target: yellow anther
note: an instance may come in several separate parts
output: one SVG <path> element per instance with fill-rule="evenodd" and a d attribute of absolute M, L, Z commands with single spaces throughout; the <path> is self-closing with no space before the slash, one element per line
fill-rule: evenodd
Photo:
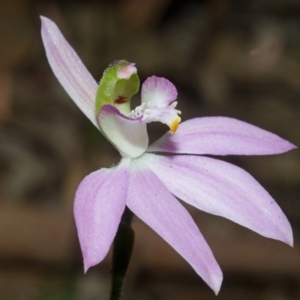
<path fill-rule="evenodd" d="M 178 128 L 179 124 L 181 120 L 181 119 L 178 115 L 172 122 L 169 127 L 170 127 L 171 132 L 174 134 Z"/>

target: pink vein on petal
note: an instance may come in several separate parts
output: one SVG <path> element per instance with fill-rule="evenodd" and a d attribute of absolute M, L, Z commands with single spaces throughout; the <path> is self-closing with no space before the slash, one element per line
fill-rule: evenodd
<path fill-rule="evenodd" d="M 158 177 L 165 185 L 172 194 L 186 202 L 206 212 L 227 218 L 264 236 L 282 241 L 292 246 L 293 244 L 293 236 L 291 226 L 288 220 L 278 205 L 270 195 L 250 174 L 238 167 L 223 161 L 207 157 L 187 155 L 165 156 L 161 156 L 150 154 L 145 154 L 143 158 Z"/>
<path fill-rule="evenodd" d="M 76 192 L 74 204 L 74 215 L 79 239 L 84 261 L 84 266 L 85 272 L 91 267 L 101 262 L 106 255 L 115 236 L 126 204 L 126 198 L 128 182 L 128 169 L 126 166 L 127 160 L 123 159 L 121 164 L 115 168 L 107 169 L 101 169 L 86 176 L 80 184 Z"/>
<path fill-rule="evenodd" d="M 210 248 L 203 237 L 190 215 L 174 196 L 173 197 L 166 188 L 153 172 L 143 165 L 143 156 L 139 159 L 131 162 L 130 171 L 130 175 L 127 198 L 127 205 L 137 216 L 155 231 L 177 251 L 194 269 L 213 290 L 217 294 L 220 288 L 223 278 L 221 269 L 216 261 Z"/>
<path fill-rule="evenodd" d="M 296 148 L 293 144 L 272 133 L 242 121 L 225 117 L 205 117 L 201 118 L 197 118 L 186 121 L 180 124 L 176 134 L 167 133 L 147 148 L 147 152 L 166 152 L 186 154 L 199 154 L 222 155 L 266 155 L 283 153 Z"/>
<path fill-rule="evenodd" d="M 41 17 L 42 23 L 42 31 L 41 29 L 43 43 L 45 48 L 47 57 L 50 65 L 55 75 L 68 94 L 85 115 L 89 118 L 96 127 L 98 127 L 95 114 L 95 98 L 98 85 L 86 68 L 74 50 L 65 39 L 59 29 L 53 21 L 45 17 Z"/>

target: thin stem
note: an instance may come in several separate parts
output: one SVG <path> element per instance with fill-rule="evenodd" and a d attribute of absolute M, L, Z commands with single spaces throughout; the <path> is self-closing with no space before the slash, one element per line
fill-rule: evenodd
<path fill-rule="evenodd" d="M 129 263 L 133 247 L 134 241 L 134 232 L 130 225 L 132 220 L 133 214 L 130 210 L 126 207 L 121 220 L 116 236 L 114 240 L 113 248 L 112 269 L 112 286 L 110 300 L 119 300 L 121 296 L 122 287 L 123 283 Z"/>

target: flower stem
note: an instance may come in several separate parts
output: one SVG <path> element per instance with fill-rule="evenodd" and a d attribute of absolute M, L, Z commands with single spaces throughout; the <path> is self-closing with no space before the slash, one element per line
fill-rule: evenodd
<path fill-rule="evenodd" d="M 112 287 L 111 291 L 110 300 L 119 300 L 121 296 L 122 287 L 123 283 L 129 263 L 133 247 L 134 241 L 134 231 L 130 226 L 133 215 L 133 213 L 126 207 L 121 220 L 116 236 L 114 240 L 113 248 L 112 269 Z"/>

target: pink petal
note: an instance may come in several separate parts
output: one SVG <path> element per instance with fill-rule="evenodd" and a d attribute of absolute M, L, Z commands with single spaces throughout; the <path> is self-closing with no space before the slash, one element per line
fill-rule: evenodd
<path fill-rule="evenodd" d="M 147 167 L 143 166 L 142 159 L 133 160 L 131 164 L 130 177 L 127 198 L 127 205 L 135 214 L 161 236 L 165 240 L 184 258 L 188 261 L 195 270 L 214 291 L 217 294 L 220 288 L 222 280 L 222 272 L 213 255 L 211 250 L 191 217 L 184 207 L 173 197 L 157 177 Z"/>
<path fill-rule="evenodd" d="M 142 121 L 146 123 L 154 122 L 158 121 L 167 125 L 168 125 L 173 133 L 177 130 L 179 122 L 182 121 L 178 114 L 182 113 L 176 109 L 177 102 L 173 102 L 177 99 L 177 91 L 174 85 L 167 79 L 153 76 L 146 79 L 142 86 L 142 105 L 136 108 L 134 112 L 136 114 L 142 114 Z"/>
<path fill-rule="evenodd" d="M 74 213 L 76 225 L 84 261 L 84 266 L 85 272 L 91 267 L 101 262 L 108 252 L 116 233 L 126 204 L 126 197 L 128 182 L 128 159 L 124 159 L 119 166 L 109 169 L 102 169 L 92 173 L 84 178 L 80 184 L 76 192 L 74 206 Z"/>
<path fill-rule="evenodd" d="M 178 94 L 175 86 L 168 80 L 167 79 L 154 76 L 153 76 L 146 79 L 142 86 L 142 103 L 151 103 L 151 106 L 166 107 L 176 100 Z"/>
<path fill-rule="evenodd" d="M 101 129 L 107 138 L 119 151 L 123 157 L 138 157 L 146 151 L 148 144 L 148 135 L 146 125 L 147 124 L 141 123 L 139 119 L 134 119 L 121 114 L 117 108 L 111 105 L 103 105 L 98 116 L 99 124 Z"/>
<path fill-rule="evenodd" d="M 291 227 L 286 217 L 274 200 L 262 186 L 249 174 L 240 168 L 225 162 L 211 158 L 194 156 L 161 156 L 149 154 L 145 154 L 143 158 L 145 162 L 172 193 L 179 198 L 203 211 L 227 218 L 256 232 L 264 236 L 282 241 L 290 245 L 293 245 L 293 236 Z"/>
<path fill-rule="evenodd" d="M 95 98 L 98 85 L 86 68 L 76 53 L 66 40 L 54 22 L 45 17 L 41 17 L 42 23 L 42 38 L 48 60 L 51 67 L 55 75 L 68 94 L 85 115 L 89 118 L 96 127 L 98 127 L 95 114 Z"/>
<path fill-rule="evenodd" d="M 235 119 L 224 117 L 205 117 L 203 118 L 197 118 L 186 121 L 179 125 L 177 132 L 175 134 L 167 133 L 149 147 L 147 152 L 170 152 L 175 153 L 198 154 L 223 155 L 262 155 L 283 153 L 297 147 L 274 134 L 247 123 Z"/>

